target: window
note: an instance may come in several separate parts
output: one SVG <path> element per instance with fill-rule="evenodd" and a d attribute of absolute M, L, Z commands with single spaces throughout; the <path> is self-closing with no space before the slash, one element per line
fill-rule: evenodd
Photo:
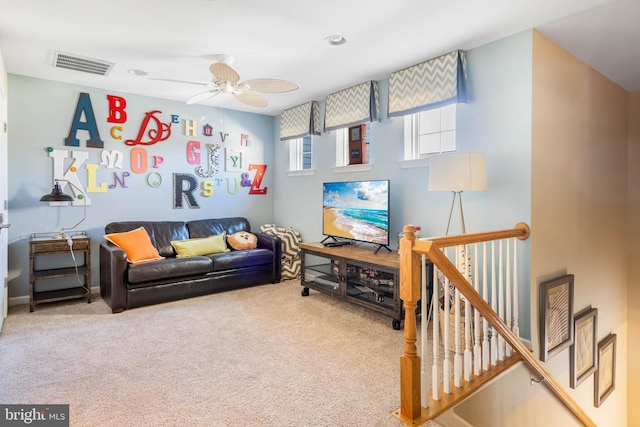
<path fill-rule="evenodd" d="M 306 137 L 289 140 L 289 170 L 291 171 L 312 170 L 312 136 L 304 136 Z"/>
<path fill-rule="evenodd" d="M 456 151 L 456 104 L 451 104 L 443 107 L 404 116 L 405 160 L 414 160 L 427 157 L 429 154 Z"/>

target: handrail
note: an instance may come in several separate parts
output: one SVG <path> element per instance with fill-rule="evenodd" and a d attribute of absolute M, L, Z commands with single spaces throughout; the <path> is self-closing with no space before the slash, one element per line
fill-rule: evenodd
<path fill-rule="evenodd" d="M 521 222 L 512 230 L 443 237 L 419 241 L 415 237 L 415 227 L 410 225 L 404 227 L 405 236 L 400 242 L 401 270 L 401 283 L 400 296 L 405 304 L 405 352 L 401 358 L 401 418 L 415 420 L 420 416 L 421 410 L 419 404 L 420 400 L 419 359 L 415 353 L 415 323 L 406 321 L 416 317 L 414 310 L 420 296 L 419 269 L 420 255 L 425 254 L 431 261 L 496 330 L 512 348 L 519 353 L 526 364 L 543 380 L 545 385 L 553 392 L 560 402 L 566 406 L 580 422 L 589 427 L 596 425 L 555 379 L 541 362 L 537 360 L 529 350 L 451 262 L 441 250 L 442 247 L 461 245 L 511 237 L 526 239 L 529 235 L 529 227 Z M 409 392 L 406 387 L 417 393 L 418 408 L 415 407 L 416 395 L 408 396 Z M 406 331 L 410 327 L 414 330 Z M 417 269 L 411 269 L 417 265 Z"/>
<path fill-rule="evenodd" d="M 529 226 L 525 223 L 517 223 L 514 229 L 501 230 L 497 231 L 474 233 L 430 238 L 419 241 L 430 241 L 434 243 L 440 248 L 462 245 L 516 237 L 521 240 L 526 240 L 530 234 Z M 417 246 L 414 250 L 418 250 Z"/>

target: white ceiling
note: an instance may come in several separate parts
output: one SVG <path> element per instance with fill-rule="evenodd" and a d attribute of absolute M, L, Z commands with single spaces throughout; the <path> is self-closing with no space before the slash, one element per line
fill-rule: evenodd
<path fill-rule="evenodd" d="M 640 90 L 640 0 L 366 0 L 325 0 L 318 2 L 303 0 L 122 0 L 97 1 L 75 0 L 0 0 L 0 49 L 9 73 L 161 98 L 183 101 L 207 88 L 191 84 L 154 81 L 130 74 L 129 69 L 144 70 L 148 77 L 209 83 L 212 79 L 208 67 L 216 54 L 230 54 L 242 81 L 257 78 L 280 78 L 300 85 L 297 91 L 279 94 L 266 94 L 269 104 L 266 108 L 247 107 L 227 95 L 220 95 L 202 104 L 277 116 L 284 109 L 312 100 L 321 100 L 331 93 L 365 81 L 387 79 L 389 73 L 457 49 L 468 50 L 533 27 L 629 91 Z M 55 51 L 114 63 L 107 77 L 52 67 Z M 343 34 L 348 42 L 341 46 L 329 46 L 323 39 L 332 34 Z"/>

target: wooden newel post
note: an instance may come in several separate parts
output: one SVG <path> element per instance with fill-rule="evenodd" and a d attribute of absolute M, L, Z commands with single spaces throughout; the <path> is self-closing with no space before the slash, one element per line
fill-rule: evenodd
<path fill-rule="evenodd" d="M 405 311 L 404 324 L 404 338 L 405 342 L 403 354 L 400 359 L 400 412 L 401 418 L 412 420 L 419 418 L 421 414 L 420 358 L 417 353 L 416 343 L 417 339 L 416 316 L 415 312 L 420 296 L 420 255 L 414 254 L 412 249 L 416 240 L 415 234 L 416 228 L 410 224 L 403 228 L 404 236 L 400 243 L 400 297 L 403 301 Z"/>

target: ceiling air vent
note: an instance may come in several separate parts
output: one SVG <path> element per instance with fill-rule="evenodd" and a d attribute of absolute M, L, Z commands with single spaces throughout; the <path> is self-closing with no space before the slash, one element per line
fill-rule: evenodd
<path fill-rule="evenodd" d="M 59 52 L 55 52 L 54 61 L 54 67 L 68 69 L 93 74 L 105 76 L 109 73 L 114 64 L 99 60 L 81 57 L 79 56 Z"/>

